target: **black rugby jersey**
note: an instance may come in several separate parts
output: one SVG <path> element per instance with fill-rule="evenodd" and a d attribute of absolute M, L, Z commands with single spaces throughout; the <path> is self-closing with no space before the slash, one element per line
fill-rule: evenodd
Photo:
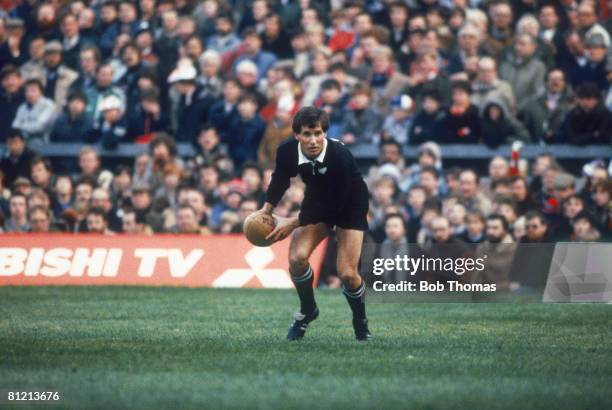
<path fill-rule="evenodd" d="M 352 204 L 347 204 L 351 191 L 362 191 L 365 184 L 353 156 L 347 147 L 339 141 L 327 138 L 325 150 L 314 160 L 307 159 L 299 150 L 299 142 L 294 138 L 283 143 L 277 148 L 276 165 L 266 196 L 266 201 L 276 206 L 281 199 L 290 184 L 290 178 L 300 175 L 306 187 L 302 210 L 306 207 L 313 207 L 319 210 L 337 214 Z"/>

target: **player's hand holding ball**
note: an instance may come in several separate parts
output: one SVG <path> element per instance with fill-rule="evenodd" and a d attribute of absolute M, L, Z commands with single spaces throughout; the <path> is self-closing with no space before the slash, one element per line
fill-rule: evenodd
<path fill-rule="evenodd" d="M 289 218 L 275 216 L 277 223 L 275 229 L 265 238 L 275 242 L 280 241 L 284 239 L 290 235 L 299 225 L 299 220 L 297 217 Z"/>

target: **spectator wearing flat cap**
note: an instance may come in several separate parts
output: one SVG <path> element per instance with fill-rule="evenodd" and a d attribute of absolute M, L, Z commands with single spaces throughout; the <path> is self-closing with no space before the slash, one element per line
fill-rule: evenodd
<path fill-rule="evenodd" d="M 31 160 L 36 156 L 35 152 L 26 146 L 24 137 L 21 131 L 17 129 L 11 128 L 6 132 L 6 150 L 0 161 L 0 170 L 4 176 L 4 185 L 10 187 L 18 177 L 29 177 Z"/>
<path fill-rule="evenodd" d="M 606 45 L 603 35 L 599 33 L 595 33 L 588 36 L 585 41 L 586 53 L 588 61 L 584 66 L 579 68 L 579 77 L 576 85 L 588 82 L 594 83 L 602 90 L 607 89 L 609 85 L 607 75 L 607 62 L 608 48 Z"/>
<path fill-rule="evenodd" d="M 45 96 L 51 99 L 55 102 L 57 112 L 62 111 L 66 103 L 69 90 L 72 84 L 78 77 L 78 73 L 64 65 L 62 62 L 62 54 L 63 48 L 59 41 L 54 40 L 46 44 L 44 48 L 44 73 L 43 82 L 45 87 L 44 92 Z"/>
<path fill-rule="evenodd" d="M 87 103 L 87 99 L 83 92 L 79 90 L 74 90 L 68 97 L 68 104 L 64 111 L 55 121 L 50 138 L 50 142 L 70 142 L 77 143 L 85 141 L 86 136 L 92 131 L 93 125 L 93 120 L 90 115 L 86 112 Z"/>
<path fill-rule="evenodd" d="M 594 83 L 584 83 L 576 89 L 577 100 L 578 104 L 575 108 L 568 112 L 560 128 L 556 141 L 560 143 L 568 143 L 578 145 L 601 144 L 610 144 L 612 141 L 612 120 L 611 113 L 606 109 L 601 100 L 601 91 Z"/>

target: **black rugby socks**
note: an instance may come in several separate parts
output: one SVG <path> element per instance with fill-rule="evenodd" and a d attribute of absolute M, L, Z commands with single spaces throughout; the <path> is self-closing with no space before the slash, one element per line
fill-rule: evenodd
<path fill-rule="evenodd" d="M 365 283 L 362 279 L 360 286 L 355 289 L 352 289 L 343 284 L 343 292 L 353 313 L 353 319 L 358 320 L 362 320 L 366 318 L 365 305 Z"/>
<path fill-rule="evenodd" d="M 311 267 L 309 265 L 308 268 L 303 274 L 296 276 L 291 271 L 291 278 L 297 291 L 300 301 L 301 306 L 300 310 L 302 314 L 309 315 L 315 310 L 316 306 L 314 295 L 313 285 L 314 275 Z"/>

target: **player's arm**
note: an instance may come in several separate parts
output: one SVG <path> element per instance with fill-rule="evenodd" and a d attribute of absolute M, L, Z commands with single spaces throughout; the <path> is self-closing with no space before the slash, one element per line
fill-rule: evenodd
<path fill-rule="evenodd" d="M 274 209 L 290 185 L 290 178 L 293 176 L 288 161 L 287 151 L 282 144 L 277 150 L 276 161 L 276 165 L 266 195 L 266 200 L 263 206 L 258 212 L 265 213 L 271 215 Z M 290 235 L 293 230 L 299 226 L 299 217 L 286 218 L 274 216 L 277 226 L 266 238 L 275 242 L 283 239 Z"/>

